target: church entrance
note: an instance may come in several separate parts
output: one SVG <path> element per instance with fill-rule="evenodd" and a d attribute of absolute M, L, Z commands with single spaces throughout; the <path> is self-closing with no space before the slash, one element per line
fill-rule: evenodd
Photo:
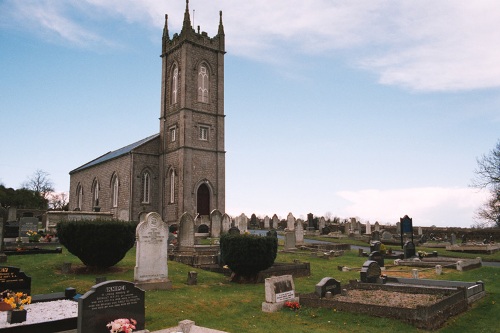
<path fill-rule="evenodd" d="M 209 215 L 210 213 L 210 192 L 208 186 L 205 184 L 203 184 L 199 186 L 197 193 L 197 212 L 200 216 L 203 215 Z"/>

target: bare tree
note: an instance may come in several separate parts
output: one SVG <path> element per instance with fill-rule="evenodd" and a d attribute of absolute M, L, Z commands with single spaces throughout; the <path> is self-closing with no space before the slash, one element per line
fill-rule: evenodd
<path fill-rule="evenodd" d="M 68 204 L 68 194 L 65 192 L 59 192 L 61 193 L 53 192 L 48 193 L 49 207 L 55 210 L 63 210 L 65 209 L 67 204 Z"/>
<path fill-rule="evenodd" d="M 475 171 L 476 176 L 472 182 L 472 186 L 477 188 L 486 189 L 490 192 L 490 196 L 487 201 L 483 206 L 479 208 L 476 214 L 477 218 L 495 226 L 500 228 L 500 140 L 496 143 L 496 147 L 486 154 L 477 159 L 477 168 Z"/>
<path fill-rule="evenodd" d="M 25 189 L 33 191 L 35 194 L 40 196 L 46 199 L 50 193 L 54 191 L 52 182 L 49 177 L 49 173 L 39 169 L 37 169 L 21 186 Z"/>

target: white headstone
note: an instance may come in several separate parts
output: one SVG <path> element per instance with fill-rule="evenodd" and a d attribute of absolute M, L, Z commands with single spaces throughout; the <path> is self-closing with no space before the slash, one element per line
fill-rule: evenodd
<path fill-rule="evenodd" d="M 222 215 L 220 211 L 216 209 L 212 211 L 211 216 L 211 227 L 210 229 L 211 237 L 216 238 L 220 237 L 222 225 Z"/>
<path fill-rule="evenodd" d="M 264 219 L 264 229 L 269 229 L 270 227 L 270 218 L 266 215 Z"/>
<path fill-rule="evenodd" d="M 324 217 L 321 217 L 319 220 L 319 225 L 318 225 L 320 233 L 321 231 L 322 233 L 322 229 L 325 228 L 326 224 L 326 221 Z"/>
<path fill-rule="evenodd" d="M 295 218 L 291 212 L 290 212 L 287 217 L 287 229 L 290 230 L 294 230 L 295 228 Z"/>
<path fill-rule="evenodd" d="M 168 228 L 167 224 L 163 222 L 160 215 L 154 211 L 146 215 L 145 220 L 138 225 L 136 229 L 136 265 L 134 271 L 134 279 L 137 286 L 144 290 L 159 289 L 170 289 L 172 286 L 168 278 Z"/>
<path fill-rule="evenodd" d="M 371 226 L 369 220 L 366 224 L 366 234 L 371 234 Z"/>
<path fill-rule="evenodd" d="M 295 230 L 295 237 L 296 245 L 303 245 L 304 241 L 304 236 L 303 221 L 300 219 L 298 219 L 296 223 Z"/>
<path fill-rule="evenodd" d="M 262 303 L 262 311 L 267 312 L 275 312 L 280 310 L 283 306 L 286 301 L 299 302 L 299 298 L 295 296 L 295 289 L 292 275 L 284 275 L 280 276 L 275 276 L 265 279 L 265 302 Z"/>
<path fill-rule="evenodd" d="M 279 226 L 279 219 L 275 213 L 272 218 L 272 228 L 277 229 Z"/>
<path fill-rule="evenodd" d="M 231 219 L 228 214 L 224 214 L 222 217 L 222 228 L 221 232 L 223 233 L 227 233 L 231 227 Z"/>
<path fill-rule="evenodd" d="M 239 227 L 240 233 L 245 233 L 248 229 L 248 217 L 243 213 L 242 213 L 239 218 L 239 224 L 237 225 L 238 229 Z"/>

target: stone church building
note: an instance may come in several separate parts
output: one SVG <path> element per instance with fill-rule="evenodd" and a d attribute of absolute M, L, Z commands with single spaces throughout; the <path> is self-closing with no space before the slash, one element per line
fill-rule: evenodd
<path fill-rule="evenodd" d="M 162 42 L 162 68 L 161 105 L 159 133 L 103 155 L 75 169 L 70 172 L 70 210 L 92 211 L 99 207 L 100 211 L 113 213 L 115 218 L 126 220 L 139 220 L 141 215 L 154 211 L 159 212 L 165 222 L 176 223 L 184 212 L 196 215 L 209 215 L 214 208 L 225 213 L 224 88 L 224 68 L 225 38 L 221 11 L 217 35 L 211 38 L 206 33 L 192 27 L 187 0 L 182 30 L 170 37 L 168 29 L 168 18 L 166 14 Z"/>

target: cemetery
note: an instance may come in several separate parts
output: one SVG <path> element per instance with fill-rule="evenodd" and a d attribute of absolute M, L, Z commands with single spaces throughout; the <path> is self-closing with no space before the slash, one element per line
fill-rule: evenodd
<path fill-rule="evenodd" d="M 347 236 L 334 243 L 330 237 L 323 237 L 324 243 L 318 240 L 317 230 L 297 227 L 307 224 L 290 216 L 282 223 L 283 230 L 264 229 L 262 233 L 278 240 L 276 259 L 272 266 L 260 271 L 256 280 L 248 285 L 231 282 L 231 270 L 220 261 L 220 237 L 226 234 L 246 235 L 251 231 L 249 220 L 242 215 L 221 224 L 221 230 L 213 234 L 213 221 L 209 218 L 198 225 L 195 218 L 184 216 L 180 219 L 174 241 L 166 225 L 157 213 L 150 213 L 136 226 L 136 243 L 119 263 L 102 270 L 85 270 L 79 259 L 64 249 L 56 239 L 46 249 L 60 248 L 58 252 L 18 256 L 7 252 L 7 261 L 1 268 L 0 282 L 2 290 L 15 290 L 32 296 L 31 304 L 26 305 L 26 321 L 9 325 L 7 315 L 15 310 L 0 312 L 0 332 L 108 332 L 106 325 L 119 317 L 134 321 L 134 332 L 266 332 L 288 332 L 285 327 L 308 327 L 316 332 L 328 332 L 334 327 L 341 332 L 357 331 L 357 327 L 382 327 L 373 332 L 421 329 L 446 332 L 448 328 L 470 327 L 469 316 L 480 317 L 485 326 L 494 319 L 486 319 L 496 308 L 499 299 L 500 285 L 496 278 L 498 268 L 482 266 L 483 260 L 499 260 L 496 254 L 453 256 L 448 251 L 409 245 L 412 236 L 405 237 L 402 250 L 383 253 L 383 241 L 372 240 L 369 248 L 352 250 Z M 216 260 L 180 260 L 181 254 L 195 258 L 215 254 Z M 197 232 L 202 224 L 208 227 L 208 234 Z M 52 315 L 51 311 L 65 313 L 63 318 Z M 212 316 L 219 311 L 226 319 Z M 35 322 L 38 312 L 42 313 L 41 321 Z M 308 240 L 308 233 L 316 240 Z M 247 233 L 236 232 L 241 228 Z"/>

